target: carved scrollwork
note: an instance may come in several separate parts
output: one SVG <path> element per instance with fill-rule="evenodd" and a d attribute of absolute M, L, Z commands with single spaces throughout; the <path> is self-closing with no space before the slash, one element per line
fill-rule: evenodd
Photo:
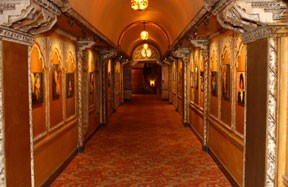
<path fill-rule="evenodd" d="M 1 22 L 0 23 L 2 25 L 10 28 L 16 30 L 26 33 L 34 35 L 50 30 L 57 21 L 57 16 L 61 14 L 60 10 L 56 6 L 50 2 L 46 0 L 34 0 L 33 2 L 26 0 L 24 1 L 20 0 L 8 3 L 4 3 L 0 4 L 2 15 L 0 14 Z"/>
<path fill-rule="evenodd" d="M 243 33 L 254 31 L 256 28 L 261 27 L 261 29 L 257 31 L 259 36 L 260 33 L 265 34 L 269 31 L 264 30 L 265 26 L 279 25 L 288 25 L 287 21 L 288 15 L 287 4 L 282 1 L 255 1 L 257 0 L 252 1 L 236 0 L 227 6 L 220 12 L 218 12 L 217 17 L 218 21 L 223 27 L 234 31 L 240 34 L 245 34 Z"/>

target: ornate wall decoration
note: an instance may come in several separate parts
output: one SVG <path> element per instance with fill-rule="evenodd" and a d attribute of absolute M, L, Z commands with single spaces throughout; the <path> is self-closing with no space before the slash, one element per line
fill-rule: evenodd
<path fill-rule="evenodd" d="M 146 52 L 144 48 L 143 50 L 143 45 L 139 45 L 133 52 L 132 57 L 133 61 L 158 61 L 160 58 L 161 57 L 159 52 L 154 46 L 150 45 L 149 44 L 148 49 L 150 49 L 151 50 Z"/>

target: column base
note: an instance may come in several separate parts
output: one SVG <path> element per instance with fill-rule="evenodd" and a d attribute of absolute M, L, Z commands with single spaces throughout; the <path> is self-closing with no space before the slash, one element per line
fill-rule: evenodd
<path fill-rule="evenodd" d="M 78 147 L 78 153 L 82 153 L 84 150 L 84 146 L 80 146 L 82 147 Z"/>
<path fill-rule="evenodd" d="M 186 127 L 190 128 L 191 126 L 189 122 L 184 122 L 184 127 Z"/>
<path fill-rule="evenodd" d="M 207 145 L 203 145 L 202 148 L 203 151 L 208 153 L 209 151 L 209 147 Z"/>

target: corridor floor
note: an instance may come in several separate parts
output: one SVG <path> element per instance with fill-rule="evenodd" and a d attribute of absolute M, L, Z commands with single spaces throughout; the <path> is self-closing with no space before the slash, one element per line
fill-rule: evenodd
<path fill-rule="evenodd" d="M 201 144 L 189 128 L 185 128 L 182 123 L 179 113 L 175 112 L 175 108 L 166 101 L 161 101 L 160 98 L 154 95 L 135 95 L 131 102 L 121 105 L 117 110 L 117 112 L 112 114 L 106 127 L 99 130 L 93 136 L 87 143 L 84 152 L 77 155 L 57 179 L 53 182 L 51 186 L 111 186 L 115 187 L 138 186 L 154 187 L 163 186 L 211 187 L 216 186 L 222 187 L 231 186 L 219 168 L 208 154 L 202 151 Z"/>

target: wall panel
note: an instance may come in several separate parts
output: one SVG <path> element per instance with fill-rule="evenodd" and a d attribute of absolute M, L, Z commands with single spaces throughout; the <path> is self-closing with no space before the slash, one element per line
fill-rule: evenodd
<path fill-rule="evenodd" d="M 4 129 L 5 139 L 4 143 L 5 155 L 6 182 L 7 186 L 31 186 L 31 174 L 30 135 L 29 112 L 29 96 L 28 92 L 29 88 L 28 83 L 28 47 L 20 44 L 3 41 L 3 58 L 3 89 L 4 99 L 3 97 L 4 105 L 4 123 L 5 121 Z"/>

